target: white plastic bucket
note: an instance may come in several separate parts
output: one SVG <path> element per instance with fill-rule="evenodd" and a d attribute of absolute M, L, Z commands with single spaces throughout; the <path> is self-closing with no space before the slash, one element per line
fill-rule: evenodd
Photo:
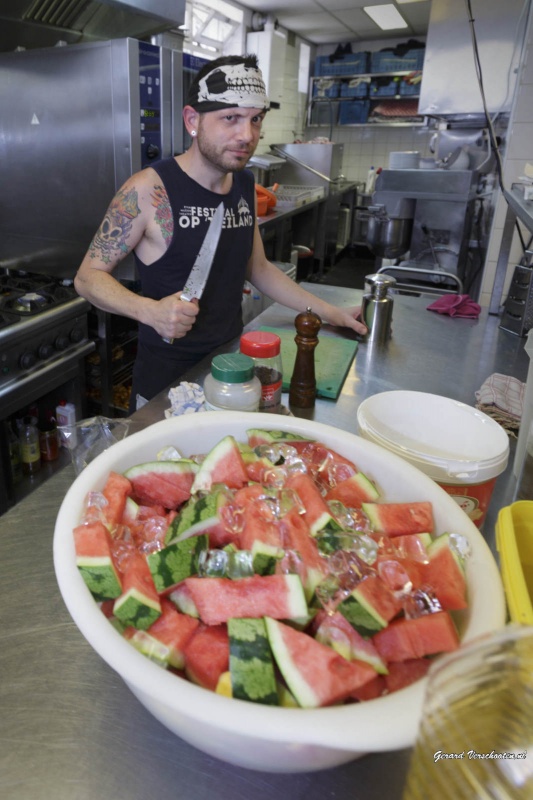
<path fill-rule="evenodd" d="M 483 523 L 497 477 L 506 469 L 509 456 L 508 436 L 504 429 L 489 416 L 471 406 L 442 396 L 412 391 L 391 391 L 377 394 L 362 402 L 358 408 L 357 417 L 360 435 L 402 457 L 434 480 L 451 495 L 478 527 Z"/>

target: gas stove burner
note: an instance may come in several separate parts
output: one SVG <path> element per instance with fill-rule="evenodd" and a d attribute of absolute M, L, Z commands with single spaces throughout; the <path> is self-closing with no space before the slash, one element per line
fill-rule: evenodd
<path fill-rule="evenodd" d="M 10 292 L 6 294 L 1 299 L 0 306 L 1 310 L 7 314 L 15 314 L 22 317 L 34 316 L 61 302 L 55 300 L 51 294 L 40 291 L 32 291 L 23 292 Z"/>

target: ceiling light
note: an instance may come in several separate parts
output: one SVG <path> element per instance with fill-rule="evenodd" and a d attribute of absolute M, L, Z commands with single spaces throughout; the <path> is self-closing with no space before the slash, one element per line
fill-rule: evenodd
<path fill-rule="evenodd" d="M 385 4 L 381 5 L 367 6 L 363 9 L 382 30 L 391 30 L 401 28 L 408 28 L 407 24 L 396 8 L 391 4 Z"/>
<path fill-rule="evenodd" d="M 420 2 L 425 2 L 428 0 L 397 0 L 395 1 L 399 4 L 404 4 Z"/>

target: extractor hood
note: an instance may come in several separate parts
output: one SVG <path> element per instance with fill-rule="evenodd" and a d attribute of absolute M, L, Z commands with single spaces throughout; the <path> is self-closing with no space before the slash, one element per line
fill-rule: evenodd
<path fill-rule="evenodd" d="M 16 0 L 0 0 L 0 52 L 6 52 L 21 48 L 51 47 L 61 41 L 68 44 L 126 37 L 142 39 L 164 32 L 183 24 L 185 13 L 185 0 Z"/>

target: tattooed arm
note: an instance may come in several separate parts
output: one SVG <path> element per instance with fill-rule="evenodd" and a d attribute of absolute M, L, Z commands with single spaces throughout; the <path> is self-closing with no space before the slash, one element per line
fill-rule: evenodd
<path fill-rule="evenodd" d="M 146 264 L 152 263 L 165 251 L 172 236 L 173 223 L 166 191 L 157 183 L 158 177 L 153 170 L 147 169 L 131 177 L 117 193 L 111 202 L 102 222 L 89 247 L 75 278 L 75 287 L 78 293 L 99 309 L 131 318 L 151 326 L 164 338 L 178 338 L 184 336 L 191 327 L 198 312 L 197 304 L 179 301 L 180 293 L 156 301 L 133 293 L 112 276 L 112 272 L 123 259 L 134 249 Z"/>

